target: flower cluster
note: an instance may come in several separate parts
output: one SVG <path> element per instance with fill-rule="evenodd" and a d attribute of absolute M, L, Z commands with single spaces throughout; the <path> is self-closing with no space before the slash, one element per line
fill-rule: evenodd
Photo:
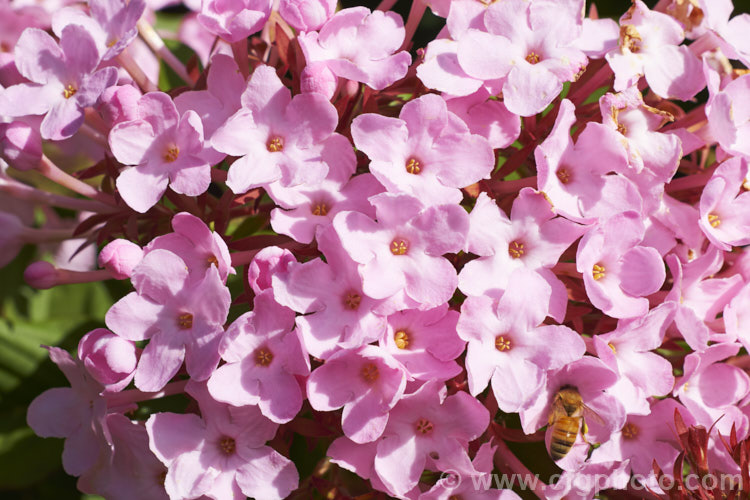
<path fill-rule="evenodd" d="M 163 1 L 94 0 L 55 10 L 48 1 L 33 9 L 0 0 L 9 29 L 0 34 L 0 264 L 11 262 L 24 244 L 97 246 L 99 264 L 41 260 L 26 268 L 25 279 L 33 287 L 121 279 L 131 288 L 80 341 L 75 357 L 59 347 L 45 347 L 71 385 L 39 394 L 28 409 L 28 423 L 39 436 L 65 438 L 63 466 L 83 491 L 111 498 L 198 499 L 349 497 L 371 488 L 397 498 L 518 498 L 512 490 L 470 489 L 471 479 L 489 474 L 530 474 L 556 466 L 564 472 L 557 483 L 532 486 L 540 498 L 594 498 L 598 475 L 610 475 L 606 488 L 621 488 L 631 476 L 658 495 L 687 495 L 681 471 L 745 476 L 750 430 L 750 254 L 750 94 L 748 14 L 732 15 L 730 0 L 661 0 L 654 9 L 636 0 L 617 22 L 584 11 L 584 0 L 414 0 L 405 21 L 385 0 L 377 11 L 356 7 L 338 10 L 331 0 L 192 0 L 176 34 L 156 30 L 150 20 Z M 446 24 L 437 38 L 419 47 L 413 35 L 427 7 Z M 63 229 L 53 216 L 34 227 L 33 208 L 73 210 L 80 217 Z M 293 451 L 300 447 L 321 450 L 314 467 L 300 468 Z M 505 442 L 527 446 L 537 462 L 522 464 Z M 148 401 L 178 398 L 174 411 L 157 411 Z M 184 63 L 167 48 L 178 41 L 194 56 Z M 724 490 L 749 491 L 740 481 Z M 466 481 L 445 482 L 445 472 Z M 661 480 L 676 472 L 671 488 Z"/>

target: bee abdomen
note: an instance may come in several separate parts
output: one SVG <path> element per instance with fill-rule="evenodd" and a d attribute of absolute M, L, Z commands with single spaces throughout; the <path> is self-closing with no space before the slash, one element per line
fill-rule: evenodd
<path fill-rule="evenodd" d="M 550 447 L 550 454 L 553 460 L 558 460 L 566 456 L 575 442 L 579 429 L 579 427 L 577 419 L 562 417 L 553 427 L 551 436 Z"/>

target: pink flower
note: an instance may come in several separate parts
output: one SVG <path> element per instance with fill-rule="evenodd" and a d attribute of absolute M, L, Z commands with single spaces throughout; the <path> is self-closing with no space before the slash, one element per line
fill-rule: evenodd
<path fill-rule="evenodd" d="M 680 45 L 684 38 L 683 28 L 678 22 L 669 16 L 660 12 L 652 11 L 640 0 L 634 0 L 633 5 L 620 19 L 620 36 L 619 47 L 607 53 L 606 57 L 616 76 L 614 87 L 616 91 L 622 91 L 636 84 L 644 74 L 649 86 L 656 94 L 664 98 L 690 99 L 704 87 L 705 81 L 702 75 L 700 60 L 684 45 Z"/>
<path fill-rule="evenodd" d="M 105 61 L 113 58 L 129 46 L 138 34 L 136 24 L 144 12 L 146 5 L 146 0 L 91 0 L 88 2 L 89 8 L 89 16 L 77 7 L 67 7 L 55 12 L 52 21 L 52 28 L 55 34 L 59 37 L 66 26 L 73 24 L 84 28 L 95 40 L 100 55 Z"/>
<path fill-rule="evenodd" d="M 659 290 L 664 282 L 666 275 L 663 261 L 658 251 L 651 247 L 641 246 L 645 231 L 640 215 L 634 212 L 623 212 L 602 222 L 584 236 L 579 244 L 576 259 L 577 270 L 582 273 L 586 292 L 592 304 L 606 314 L 616 318 L 628 318 L 645 315 L 649 307 L 647 296 Z"/>
<path fill-rule="evenodd" d="M 554 398 L 560 389 L 570 387 L 577 390 L 585 404 L 598 415 L 601 420 L 594 418 L 585 419 L 588 426 L 587 440 L 593 443 L 605 443 L 613 432 L 622 428 L 625 421 L 625 409 L 620 401 L 604 391 L 616 383 L 618 375 L 597 358 L 585 356 L 559 369 L 548 372 L 547 382 L 532 405 L 519 411 L 523 428 L 526 433 L 531 433 L 547 424 Z M 577 435 L 576 443 L 567 455 L 556 463 L 564 470 L 578 470 L 585 459 L 588 445 Z M 552 429 L 550 425 L 545 435 L 548 449 Z"/>
<path fill-rule="evenodd" d="M 273 1 L 269 0 L 207 0 L 202 2 L 198 20 L 205 29 L 231 43 L 244 39 L 256 32 L 260 31 L 269 17 Z"/>
<path fill-rule="evenodd" d="M 601 460 L 630 461 L 630 467 L 635 474 L 650 474 L 653 470 L 653 462 L 656 461 L 665 472 L 673 470 L 673 464 L 679 453 L 679 447 L 674 429 L 675 411 L 679 411 L 681 416 L 687 425 L 695 425 L 695 420 L 686 408 L 673 399 L 669 398 L 652 402 L 647 415 L 628 415 L 626 422 L 621 430 L 613 433 L 610 439 L 597 449 L 597 457 Z"/>
<path fill-rule="evenodd" d="M 598 218 L 606 218 L 627 210 L 641 211 L 642 200 L 635 185 L 620 174 L 610 173 L 624 171 L 628 165 L 628 158 L 620 140 L 605 128 L 589 121 L 574 145 L 570 130 L 576 120 L 575 107 L 571 101 L 563 99 L 553 130 L 535 150 L 538 189 L 546 194 L 557 212 L 567 218 L 580 222 L 590 222 Z"/>
<path fill-rule="evenodd" d="M 457 328 L 461 338 L 468 342 L 466 364 L 470 393 L 475 396 L 482 392 L 490 382 L 500 409 L 506 412 L 516 412 L 532 403 L 546 382 L 546 370 L 558 369 L 582 357 L 586 348 L 581 336 L 564 326 L 558 325 L 539 326 L 546 317 L 551 288 L 538 274 L 522 268 L 512 272 L 511 280 L 515 285 L 503 294 L 499 301 L 486 296 L 468 297 L 462 306 Z"/>
<path fill-rule="evenodd" d="M 151 416 L 146 424 L 151 449 L 168 470 L 164 484 L 171 499 L 195 499 L 205 495 L 212 498 L 239 498 L 244 495 L 261 500 L 281 500 L 297 487 L 299 478 L 293 463 L 265 444 L 276 432 L 278 426 L 263 416 L 256 406 L 247 406 L 236 408 L 218 403 L 212 399 L 204 385 L 191 382 L 186 388 L 187 392 L 198 401 L 202 416 L 194 414 L 158 413 Z"/>
<path fill-rule="evenodd" d="M 744 188 L 748 174 L 748 161 L 741 157 L 735 157 L 724 162 L 715 170 L 711 178 L 706 184 L 700 199 L 700 214 L 699 225 L 708 239 L 720 249 L 728 251 L 733 246 L 741 246 L 750 243 L 750 199 L 750 195 Z"/>
<path fill-rule="evenodd" d="M 382 90 L 405 76 L 412 57 L 405 51 L 398 51 L 404 41 L 405 31 L 401 17 L 393 12 L 371 11 L 364 7 L 354 7 L 340 10 L 323 25 L 319 32 L 314 31 L 299 34 L 298 39 L 306 60 L 307 64 L 323 61 L 336 76 L 364 83 L 376 90 Z"/>
<path fill-rule="evenodd" d="M 519 136 L 521 128 L 520 117 L 510 112 L 502 101 L 490 99 L 489 91 L 482 87 L 476 92 L 466 96 L 449 98 L 445 95 L 448 111 L 455 114 L 465 122 L 471 133 L 485 137 L 493 149 L 509 147 Z"/>
<path fill-rule="evenodd" d="M 143 250 L 146 255 L 150 252 L 159 249 L 167 250 L 177 255 L 184 261 L 193 280 L 199 281 L 204 278 L 209 269 L 215 266 L 222 281 L 226 282 L 228 275 L 237 273 L 231 265 L 231 259 L 227 245 L 219 234 L 210 230 L 206 224 L 199 218 L 186 212 L 182 212 L 173 216 L 172 225 L 174 232 L 154 238 Z"/>
<path fill-rule="evenodd" d="M 750 90 L 750 75 L 742 75 L 731 81 L 722 88 L 719 88 L 718 81 L 712 83 L 713 78 L 718 79 L 718 75 L 708 75 L 710 95 L 705 109 L 709 124 L 711 134 L 723 149 L 730 153 L 750 155 L 749 139 L 750 135 L 750 110 L 744 98 Z M 706 71 L 713 73 L 712 70 L 706 69 Z"/>
<path fill-rule="evenodd" d="M 282 423 L 290 421 L 301 409 L 303 397 L 296 375 L 304 376 L 310 373 L 309 359 L 302 347 L 298 332 L 292 330 L 294 323 L 294 315 L 292 311 L 276 303 L 270 290 L 256 296 L 253 311 L 241 316 L 230 325 L 220 348 L 221 356 L 227 363 L 218 368 L 208 381 L 208 390 L 216 400 L 237 406 L 258 405 L 263 415 L 275 422 Z"/>
<path fill-rule="evenodd" d="M 650 410 L 647 399 L 652 396 L 658 397 L 667 395 L 671 392 L 674 382 L 671 363 L 652 351 L 659 348 L 663 341 L 665 332 L 674 319 L 675 304 L 667 302 L 655 308 L 643 317 L 630 320 L 620 320 L 615 331 L 594 336 L 592 340 L 594 353 L 608 366 L 620 375 L 618 382 L 610 389 L 610 393 L 618 396 L 631 414 L 648 414 Z"/>
<path fill-rule="evenodd" d="M 106 424 L 113 446 L 109 460 L 100 467 L 88 471 L 77 483 L 77 487 L 83 491 L 97 494 L 113 500 L 126 500 L 132 498 L 141 498 L 153 500 L 165 500 L 169 498 L 164 488 L 164 477 L 168 471 L 149 448 L 149 439 L 144 422 L 132 421 L 120 414 L 112 413 L 107 415 Z"/>
<path fill-rule="evenodd" d="M 316 31 L 320 29 L 324 24 L 334 13 L 336 9 L 336 0 L 281 0 L 279 6 L 279 13 L 286 22 L 298 31 L 303 32 Z"/>
<path fill-rule="evenodd" d="M 40 129 L 42 138 L 53 140 L 67 139 L 75 134 L 83 123 L 85 108 L 94 106 L 102 92 L 117 81 L 117 70 L 111 66 L 96 71 L 99 61 L 98 51 L 90 34 L 82 26 L 70 25 L 61 32 L 59 45 L 47 32 L 34 28 L 27 29 L 18 40 L 15 52 L 15 59 L 19 72 L 31 82 L 11 86 L 0 93 L 0 114 L 11 116 L 40 115 L 46 114 Z"/>
<path fill-rule="evenodd" d="M 587 63 L 585 54 L 575 47 L 574 43 L 581 33 L 582 17 L 578 2 L 530 2 L 521 0 L 494 3 L 488 7 L 483 19 L 484 29 L 469 29 L 457 39 L 457 59 L 463 71 L 473 78 L 486 81 L 502 80 L 503 100 L 509 111 L 522 116 L 529 116 L 542 112 L 562 90 L 564 82 L 574 80 Z"/>
<path fill-rule="evenodd" d="M 346 438 L 340 438 L 331 445 L 328 452 L 333 461 L 347 468 L 368 469 L 379 479 L 390 494 L 398 496 L 404 495 L 417 485 L 420 476 L 425 467 L 440 470 L 471 467 L 466 450 L 469 441 L 476 439 L 486 428 L 489 422 L 489 412 L 475 399 L 462 391 L 446 398 L 446 390 L 440 382 L 427 382 L 414 393 L 407 395 L 391 410 L 386 428 L 376 447 L 367 444 L 355 445 Z M 369 476 L 367 469 L 361 473 L 359 475 Z M 362 457 L 351 456 L 362 452 Z M 369 459 L 373 450 L 373 458 Z"/>
<path fill-rule="evenodd" d="M 401 398 L 406 386 L 406 374 L 400 364 L 382 348 L 374 346 L 365 346 L 355 350 L 342 350 L 329 357 L 324 364 L 312 372 L 307 383 L 308 398 L 312 407 L 319 411 L 331 411 L 343 407 L 342 426 L 345 436 L 357 443 L 364 443 L 374 441 L 382 435 L 388 421 L 389 413 Z"/>
<path fill-rule="evenodd" d="M 303 314 L 295 319 L 307 352 L 318 358 L 325 359 L 341 348 L 355 348 L 376 340 L 385 329 L 385 318 L 375 313 L 382 301 L 373 299 L 363 292 L 362 280 L 357 271 L 357 263 L 352 261 L 341 246 L 340 240 L 330 228 L 321 232 L 318 239 L 320 248 L 326 257 L 326 262 L 316 259 L 301 264 L 289 265 L 287 273 L 275 275 L 272 279 L 274 296 L 279 303 Z"/>
<path fill-rule="evenodd" d="M 88 333 L 81 338 L 78 347 L 78 356 L 88 371 L 98 382 L 102 384 L 107 392 L 117 392 L 126 387 L 134 377 L 137 361 L 137 355 L 136 348 L 133 342 L 117 336 L 106 329 L 98 328 Z"/>
<path fill-rule="evenodd" d="M 211 266 L 202 280 L 191 281 L 185 262 L 175 254 L 167 250 L 158 249 L 148 253 L 135 269 L 131 279 L 136 290 L 121 299 L 110 308 L 105 318 L 107 326 L 116 334 L 126 339 L 136 341 L 151 339 L 141 355 L 135 375 L 135 386 L 144 391 L 158 391 L 176 374 L 185 358 L 188 375 L 197 380 L 206 380 L 213 372 L 219 361 L 218 345 L 224 330 L 222 326 L 226 320 L 230 301 L 230 292 L 223 284 L 216 268 Z"/>
<path fill-rule="evenodd" d="M 138 103 L 138 119 L 119 123 L 109 133 L 109 144 L 116 159 L 125 165 L 132 165 L 121 172 L 116 181 L 118 191 L 127 204 L 136 211 L 144 213 L 156 204 L 170 185 L 173 191 L 190 196 L 196 196 L 205 192 L 210 184 L 210 166 L 201 155 L 203 151 L 203 130 L 199 115 L 190 109 L 180 117 L 174 103 L 168 95 L 160 92 L 152 92 L 143 96 Z"/>
<path fill-rule="evenodd" d="M 491 146 L 483 137 L 471 134 L 466 126 L 459 118 L 448 111 L 445 101 L 437 95 L 427 94 L 407 103 L 402 109 L 398 119 L 370 113 L 358 116 L 352 123 L 352 136 L 356 147 L 370 157 L 370 170 L 389 192 L 409 194 L 418 198 L 425 204 L 459 203 L 463 197 L 459 189 L 489 176 L 494 166 L 494 157 Z"/>
<path fill-rule="evenodd" d="M 97 464 L 101 458 L 101 453 L 111 446 L 106 439 L 105 416 L 107 412 L 107 403 L 99 394 L 104 388 L 88 375 L 80 362 L 74 359 L 64 350 L 54 347 L 47 347 L 50 358 L 65 375 L 72 386 L 49 389 L 38 396 L 30 404 L 27 413 L 27 422 L 37 435 L 44 437 L 66 438 L 62 457 L 63 467 L 69 475 L 80 476 Z"/>
<path fill-rule="evenodd" d="M 739 439 L 744 439 L 750 431 L 748 416 L 738 406 L 741 400 L 750 393 L 750 378 L 741 368 L 720 362 L 738 353 L 740 346 L 735 343 L 720 343 L 709 346 L 702 352 L 691 353 L 685 357 L 683 368 L 683 376 L 677 379 L 673 393 L 688 409 L 699 424 L 707 428 L 712 427 L 724 436 L 728 436 L 734 424 Z"/>
<path fill-rule="evenodd" d="M 543 194 L 530 188 L 523 188 L 513 204 L 509 219 L 485 193 L 480 194 L 470 216 L 470 226 L 467 249 L 481 257 L 466 264 L 459 275 L 459 287 L 463 293 L 472 296 L 487 294 L 496 295 L 508 289 L 511 275 L 514 270 L 523 268 L 535 271 L 553 287 L 548 304 L 550 315 L 559 321 L 564 319 L 567 300 L 567 295 L 562 284 L 550 270 L 557 262 L 564 251 L 586 231 L 585 227 L 556 216 L 554 210 Z"/>
<path fill-rule="evenodd" d="M 459 319 L 459 312 L 449 309 L 447 303 L 425 311 L 413 310 L 403 310 L 388 316 L 386 330 L 379 341 L 379 345 L 384 348 L 398 361 L 402 364 L 409 376 L 419 380 L 446 380 L 454 377 L 461 372 L 461 368 L 454 360 L 460 356 L 465 347 L 465 341 L 459 337 L 456 326 Z"/>
<path fill-rule="evenodd" d="M 449 261 L 441 256 L 446 253 L 459 251 L 463 248 L 468 228 L 468 215 L 459 205 L 438 205 L 424 208 L 418 199 L 409 196 L 384 193 L 371 198 L 377 214 L 377 222 L 359 212 L 341 212 L 334 218 L 333 226 L 344 248 L 353 260 L 359 264 L 363 293 L 375 299 L 385 299 L 393 297 L 395 302 L 407 307 L 431 308 L 443 304 L 453 295 L 457 282 L 456 271 Z"/>
<path fill-rule="evenodd" d="M 227 184 L 235 193 L 243 193 L 251 188 L 278 181 L 284 186 L 317 182 L 326 177 L 328 167 L 324 159 L 329 155 L 344 154 L 351 147 L 346 140 L 334 132 L 338 122 L 338 116 L 334 107 L 325 97 L 317 93 L 300 94 L 292 98 L 289 90 L 282 83 L 271 66 L 259 66 L 254 72 L 241 98 L 242 108 L 228 119 L 214 134 L 211 142 L 213 147 L 220 151 L 240 158 L 233 163 L 229 170 Z"/>

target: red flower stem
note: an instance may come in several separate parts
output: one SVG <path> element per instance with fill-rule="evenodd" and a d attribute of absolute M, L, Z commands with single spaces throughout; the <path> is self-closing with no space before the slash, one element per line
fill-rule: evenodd
<path fill-rule="evenodd" d="M 137 23 L 138 30 L 141 36 L 151 49 L 156 54 L 185 82 L 190 86 L 194 86 L 195 82 L 188 72 L 184 64 L 170 51 L 154 28 L 146 20 L 142 18 Z"/>
<path fill-rule="evenodd" d="M 393 6 L 397 3 L 398 0 L 382 0 L 381 2 L 375 10 L 383 11 L 385 12 L 391 10 Z"/>
<path fill-rule="evenodd" d="M 400 50 L 406 50 L 410 43 L 423 16 L 427 6 L 424 0 L 414 0 L 411 5 L 410 12 L 409 12 L 405 28 L 405 38 Z"/>
<path fill-rule="evenodd" d="M 126 49 L 118 55 L 116 59 L 122 67 L 131 77 L 141 90 L 145 93 L 159 90 L 158 86 L 151 81 L 135 60 L 130 54 L 128 49 Z"/>
<path fill-rule="evenodd" d="M 713 171 L 710 172 L 700 173 L 674 179 L 665 186 L 665 191 L 669 193 L 705 187 L 706 184 L 713 174 Z"/>
<path fill-rule="evenodd" d="M 58 167 L 46 156 L 42 156 L 41 161 L 37 169 L 40 173 L 49 179 L 77 193 L 87 197 L 109 205 L 116 205 L 114 198 L 110 195 L 104 193 L 72 176 Z"/>
<path fill-rule="evenodd" d="M 536 188 L 537 182 L 537 176 L 532 176 L 520 179 L 509 180 L 487 181 L 491 186 L 492 192 L 496 194 L 512 194 L 517 192 L 526 187 Z"/>
<path fill-rule="evenodd" d="M 249 68 L 248 45 L 248 38 L 231 43 L 232 52 L 235 60 L 244 79 L 247 79 L 250 73 Z"/>
<path fill-rule="evenodd" d="M 101 213 L 110 213 L 118 211 L 115 207 L 91 200 L 80 199 L 43 191 L 14 180 L 5 179 L 0 182 L 0 191 L 20 200 L 30 201 L 35 203 L 69 209 Z"/>
<path fill-rule="evenodd" d="M 85 283 L 98 282 L 113 279 L 109 271 L 105 269 L 90 271 L 76 271 L 57 268 L 56 271 L 56 285 L 60 285 L 78 283 Z"/>
<path fill-rule="evenodd" d="M 109 395 L 105 394 L 108 408 L 118 407 L 143 401 L 153 400 L 172 395 L 183 393 L 187 380 L 182 380 L 167 384 L 161 391 L 149 393 L 150 392 L 143 392 L 137 389 L 132 389 Z"/>
<path fill-rule="evenodd" d="M 528 483 L 534 493 L 541 499 L 546 499 L 545 490 L 545 486 L 541 481 L 530 479 L 537 476 L 531 473 L 527 467 L 515 456 L 502 439 L 498 439 L 494 442 L 497 446 L 494 457 L 494 464 L 501 473 L 508 474 L 516 474 L 523 478 L 528 479 Z"/>

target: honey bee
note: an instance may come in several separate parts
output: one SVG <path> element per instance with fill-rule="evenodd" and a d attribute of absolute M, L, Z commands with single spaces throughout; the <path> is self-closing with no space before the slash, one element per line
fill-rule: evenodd
<path fill-rule="evenodd" d="M 566 456 L 575 442 L 580 431 L 584 440 L 587 430 L 584 415 L 591 417 L 598 422 L 603 424 L 603 420 L 590 408 L 584 404 L 581 396 L 576 387 L 567 385 L 560 388 L 553 400 L 548 422 L 551 427 L 550 455 L 556 462 Z"/>

